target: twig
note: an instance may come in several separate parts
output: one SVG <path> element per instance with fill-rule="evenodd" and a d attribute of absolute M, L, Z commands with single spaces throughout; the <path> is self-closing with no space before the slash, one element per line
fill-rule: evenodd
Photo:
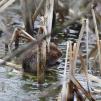
<path fill-rule="evenodd" d="M 11 54 L 11 47 L 12 43 L 16 40 L 17 37 L 21 36 L 21 34 L 22 34 L 27 37 L 24 37 L 32 41 L 33 41 L 37 40 L 34 38 L 25 31 L 21 29 L 17 28 L 16 27 L 12 35 L 9 43 L 8 42 L 8 46 L 10 54 Z"/>
<path fill-rule="evenodd" d="M 80 30 L 79 38 L 77 42 L 77 47 L 75 52 L 74 61 L 74 73 L 75 71 L 76 63 L 78 54 L 81 41 L 81 40 L 83 36 L 83 34 L 85 30 L 85 21 L 83 19 L 82 25 L 81 32 Z"/>
<path fill-rule="evenodd" d="M 76 93 L 77 101 L 85 101 L 85 100 L 82 94 L 76 86 L 74 84 L 74 90 Z"/>
<path fill-rule="evenodd" d="M 69 70 L 70 68 L 69 72 L 69 76 L 70 78 L 68 79 L 72 80 L 71 79 L 72 74 L 74 77 L 74 57 L 72 56 L 74 56 L 73 52 L 74 52 L 72 48 L 72 42 L 70 41 L 69 54 L 70 54 L 69 57 L 70 62 L 70 66 Z"/>
<path fill-rule="evenodd" d="M 29 49 L 33 47 L 36 47 L 34 46 L 40 44 L 43 40 L 50 36 L 50 34 L 49 34 L 47 35 L 46 35 L 40 38 L 36 41 L 33 41 L 27 45 L 22 48 L 20 48 L 13 52 L 9 55 L 8 55 L 2 59 L 5 60 L 1 62 L 0 61 L 0 65 L 4 64 L 5 62 L 6 61 L 7 61 L 13 58 L 17 55 L 20 55 Z"/>
<path fill-rule="evenodd" d="M 71 80 L 74 75 L 73 72 L 74 67 L 73 66 L 74 58 L 73 60 L 73 55 L 72 42 L 70 42 L 69 52 L 70 56 L 69 57 L 70 62 L 70 66 L 69 70 L 70 68 L 69 73 L 69 81 L 67 87 L 67 101 L 73 101 L 74 99 L 74 93 L 73 84 L 72 80 Z"/>
<path fill-rule="evenodd" d="M 28 39 L 33 40 L 31 41 L 36 41 L 36 39 L 34 38 L 24 30 L 22 28 L 21 31 L 24 35 L 28 37 Z"/>
<path fill-rule="evenodd" d="M 88 56 L 89 59 L 93 57 L 96 57 L 97 51 L 97 45 L 95 45 L 95 46 L 90 52 Z"/>
<path fill-rule="evenodd" d="M 0 1 L 0 8 L 6 1 L 7 3 L 7 0 L 4 0 Z"/>
<path fill-rule="evenodd" d="M 64 78 L 63 82 L 64 81 L 62 86 L 61 95 L 61 101 L 66 101 L 67 97 L 67 89 L 66 91 L 67 87 L 67 81 L 66 83 L 67 75 L 66 73 L 67 69 L 67 65 L 68 57 L 69 53 L 68 55 L 69 47 L 69 42 L 67 41 L 66 56 L 65 61 L 64 72 L 64 76 L 63 80 Z"/>
<path fill-rule="evenodd" d="M 82 91 L 85 96 L 91 101 L 95 101 L 95 99 L 90 95 L 91 94 L 87 92 L 78 81 L 75 77 L 72 76 L 71 79 L 75 86 Z"/>
<path fill-rule="evenodd" d="M 46 0 L 45 13 L 45 18 L 46 16 L 45 20 L 46 19 L 45 25 L 46 24 L 47 33 L 45 34 L 51 34 L 52 28 L 53 15 L 54 5 L 54 0 Z M 51 35 L 50 37 L 46 39 L 48 50 L 49 52 L 50 48 L 50 45 Z"/>
<path fill-rule="evenodd" d="M 79 55 L 82 66 L 82 68 L 83 68 L 86 79 L 88 90 L 89 94 L 90 92 L 90 85 L 89 87 L 90 82 L 88 74 L 88 70 L 87 65 L 86 66 L 82 55 L 80 51 L 79 50 Z"/>
<path fill-rule="evenodd" d="M 33 23 L 36 19 L 36 18 L 38 15 L 43 5 L 46 1 L 47 0 L 41 0 L 41 3 L 40 1 L 39 5 L 35 11 L 34 15 L 32 17 Z"/>
<path fill-rule="evenodd" d="M 90 20 L 86 19 L 86 58 L 87 70 L 89 66 L 88 55 L 88 47 L 89 49 L 88 43 L 89 45 L 88 40 L 89 40 L 88 37 L 88 33 L 89 21 Z"/>
<path fill-rule="evenodd" d="M 15 2 L 17 0 L 8 0 L 10 1 L 6 1 L 8 2 L 6 3 L 2 6 L 0 8 L 0 12 L 2 12 L 9 6 Z"/>
<path fill-rule="evenodd" d="M 100 72 L 101 74 L 101 58 L 100 45 L 99 34 L 97 25 L 96 18 L 94 10 L 94 8 L 91 9 L 91 10 L 93 18 L 93 19 L 95 30 L 97 41 L 98 54 L 99 60 Z"/>
<path fill-rule="evenodd" d="M 89 44 L 88 41 L 88 31 L 89 25 L 89 21 L 90 20 L 86 19 L 86 66 L 85 70 L 86 68 L 85 73 L 87 81 L 87 85 L 89 93 L 90 93 L 90 87 L 89 86 L 90 82 L 88 78 L 88 71 L 89 65 L 88 52 L 88 47 L 89 49 L 88 44 Z"/>
<path fill-rule="evenodd" d="M 15 64 L 11 62 L 5 62 L 5 65 L 12 67 L 17 70 L 20 71 L 22 71 L 22 69 L 20 65 Z M 0 59 L 0 62 L 3 62 L 5 60 Z"/>

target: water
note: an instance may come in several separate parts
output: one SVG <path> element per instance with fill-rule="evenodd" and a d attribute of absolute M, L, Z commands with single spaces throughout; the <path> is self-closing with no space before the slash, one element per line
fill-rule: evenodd
<path fill-rule="evenodd" d="M 56 101 L 57 98 L 61 90 L 61 86 L 54 90 L 54 87 L 51 85 L 54 85 L 57 81 L 58 83 L 59 81 L 60 85 L 62 80 L 62 84 L 65 80 L 63 79 L 64 75 L 65 59 L 66 42 L 65 41 L 58 45 L 62 49 L 63 55 L 60 59 L 61 63 L 61 64 L 57 66 L 54 70 L 54 71 L 51 70 L 50 72 L 46 74 L 45 82 L 43 86 L 44 87 L 38 87 L 37 80 L 36 81 L 36 76 L 28 75 L 23 76 L 23 73 L 20 72 L 10 68 L 11 67 L 0 66 L 0 101 Z M 0 57 L 3 57 L 4 55 L 4 43 L 1 42 L 5 40 L 8 41 L 8 37 L 5 39 L 5 35 L 10 33 L 14 31 L 14 28 L 18 26 L 22 26 L 23 24 L 23 20 L 21 14 L 21 9 L 18 2 L 15 3 L 0 14 L 0 23 L 1 21 L 2 25 L 0 25 L 1 30 L 4 32 L 2 38 L 0 38 Z M 84 75 L 78 74 L 75 76 L 85 88 L 86 89 L 87 89 L 87 85 L 86 80 Z M 89 41 L 88 43 L 92 42 L 90 46 L 89 44 L 89 48 L 90 48 L 94 47 L 95 39 L 94 34 L 90 34 Z M 93 84 L 92 82 L 91 87 L 96 87 L 97 89 L 101 89 L 99 85 L 99 88 L 94 82 Z M 47 91 L 44 93 L 48 93 L 48 97 L 42 97 L 44 91 Z M 82 42 L 83 45 L 82 45 L 81 49 L 85 51 L 85 43 Z M 101 93 L 97 94 L 94 94 L 94 95 L 96 98 L 101 96 Z M 57 84 L 54 86 L 56 87 L 59 85 Z M 77 72 L 79 69 L 80 68 L 77 68 Z M 69 77 L 70 76 L 67 76 L 67 80 Z M 79 65 L 78 67 L 80 67 Z M 67 71 L 69 71 L 68 69 Z"/>
<path fill-rule="evenodd" d="M 43 96 L 40 96 L 41 92 L 42 92 L 51 85 L 55 83 L 56 80 L 57 82 L 57 78 L 53 78 L 54 76 L 54 71 L 53 73 L 49 73 L 47 76 L 46 80 L 44 81 L 46 81 L 43 85 L 43 87 L 38 87 L 38 85 L 36 81 L 36 76 L 23 76 L 23 74 L 19 72 L 15 73 L 17 72 L 15 70 L 11 70 L 11 68 L 7 67 L 0 67 L 0 101 L 47 101 L 47 99 L 49 99 L 48 101 L 55 101 L 55 97 L 58 95 L 54 93 L 55 95 L 55 96 L 43 98 L 44 99 L 46 100 L 40 100 L 42 99 L 41 97 Z M 55 75 L 56 77 L 56 74 Z"/>

